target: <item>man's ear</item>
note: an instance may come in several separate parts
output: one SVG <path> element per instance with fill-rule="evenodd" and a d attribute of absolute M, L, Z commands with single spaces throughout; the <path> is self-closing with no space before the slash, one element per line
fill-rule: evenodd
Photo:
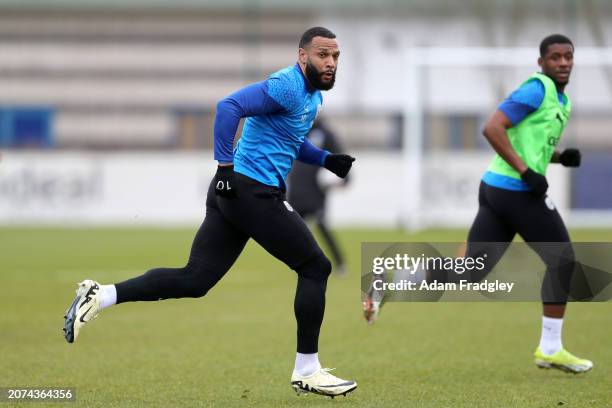
<path fill-rule="evenodd" d="M 305 49 L 301 48 L 299 48 L 298 51 L 298 59 L 301 64 L 306 64 L 307 60 L 307 52 Z"/>
<path fill-rule="evenodd" d="M 541 68 L 543 63 L 543 58 L 541 57 L 539 57 L 538 60 L 538 64 Z"/>

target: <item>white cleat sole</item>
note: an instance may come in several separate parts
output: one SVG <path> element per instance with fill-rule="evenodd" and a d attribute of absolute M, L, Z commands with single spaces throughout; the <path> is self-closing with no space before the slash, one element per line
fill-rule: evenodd
<path fill-rule="evenodd" d="M 86 280 L 78 284 L 78 288 L 74 299 L 64 316 L 65 321 L 63 330 L 65 339 L 68 343 L 73 343 L 78 335 L 81 327 L 93 318 L 97 317 L 98 307 L 93 305 L 89 306 L 88 309 L 83 312 L 81 309 L 84 303 L 88 303 L 91 299 L 90 296 L 95 296 L 94 290 L 99 290 L 99 285 L 96 281 Z M 91 309 L 95 309 L 92 311 L 93 316 L 87 316 Z"/>
<path fill-rule="evenodd" d="M 539 369 L 557 369 L 563 371 L 567 373 L 578 374 L 585 373 L 591 370 L 594 366 L 572 366 L 556 364 L 548 362 L 541 360 L 535 360 L 535 363 Z"/>
<path fill-rule="evenodd" d="M 357 383 L 353 383 L 352 385 L 341 391 L 334 393 L 329 393 L 319 389 L 307 387 L 309 385 L 303 386 L 301 381 L 293 381 L 291 385 L 294 390 L 298 396 L 310 394 L 314 394 L 329 397 L 332 399 L 337 396 L 345 396 L 349 393 L 353 391 L 357 388 Z"/>

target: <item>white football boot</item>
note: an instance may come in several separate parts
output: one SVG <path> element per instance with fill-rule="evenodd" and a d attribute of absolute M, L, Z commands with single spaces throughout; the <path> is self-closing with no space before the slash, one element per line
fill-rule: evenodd
<path fill-rule="evenodd" d="M 100 310 L 100 285 L 96 282 L 92 280 L 85 280 L 78 285 L 76 292 L 76 296 L 65 314 L 64 337 L 68 343 L 73 343 L 76 339 L 82 326 L 97 316 Z"/>
<path fill-rule="evenodd" d="M 373 324 L 378 318 L 380 312 L 380 308 L 381 302 L 374 300 L 372 296 L 367 296 L 362 303 L 363 311 L 365 319 L 368 324 Z"/>
<path fill-rule="evenodd" d="M 346 394 L 356 389 L 357 387 L 357 383 L 353 381 L 345 380 L 338 378 L 328 372 L 334 369 L 324 368 L 320 368 L 314 373 L 308 376 L 300 376 L 294 372 L 291 379 L 291 385 L 298 394 L 312 393 L 325 396 L 329 396 L 333 399 L 335 396 L 342 395 L 346 396 Z"/>

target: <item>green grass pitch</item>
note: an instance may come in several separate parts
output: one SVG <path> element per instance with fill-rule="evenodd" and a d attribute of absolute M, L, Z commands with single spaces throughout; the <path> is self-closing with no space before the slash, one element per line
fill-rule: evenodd
<path fill-rule="evenodd" d="M 540 305 L 536 303 L 401 303 L 387 304 L 378 323 L 368 327 L 361 316 L 359 278 L 359 253 L 361 241 L 464 241 L 465 230 L 439 230 L 410 235 L 398 231 L 344 230 L 339 232 L 351 269 L 347 278 L 331 277 L 327 294 L 327 310 L 319 346 L 323 366 L 336 367 L 337 376 L 358 380 L 359 388 L 353 393 L 333 400 L 314 395 L 296 397 L 289 385 L 295 350 L 295 324 L 292 312 L 296 275 L 251 242 L 232 270 L 205 298 L 133 303 L 110 308 L 84 329 L 76 344 L 68 345 L 62 337 L 63 312 L 74 297 L 75 283 L 89 276 L 106 284 L 123 280 L 157 266 L 183 266 L 195 231 L 191 229 L 38 229 L 4 228 L 0 232 L 0 386 L 76 387 L 77 403 L 51 406 L 108 407 L 116 406 L 313 407 L 612 407 L 612 303 L 570 304 L 564 328 L 564 344 L 570 351 L 595 361 L 593 372 L 578 376 L 535 368 L 532 357 L 540 332 Z M 580 241 L 612 241 L 611 230 L 574 230 L 571 236 Z M 45 403 L 15 404 L 40 408 Z"/>

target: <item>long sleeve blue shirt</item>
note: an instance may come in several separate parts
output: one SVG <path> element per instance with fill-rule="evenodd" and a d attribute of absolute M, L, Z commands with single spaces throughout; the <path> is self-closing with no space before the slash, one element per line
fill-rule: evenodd
<path fill-rule="evenodd" d="M 250 85 L 230 95 L 218 103 L 214 131 L 214 143 L 215 159 L 222 163 L 235 163 L 233 170 L 270 186 L 284 187 L 287 175 L 295 159 L 311 164 L 322 166 L 329 152 L 320 149 L 313 145 L 305 138 L 322 106 L 322 96 L 320 91 L 310 87 L 298 64 L 274 73 L 265 81 Z M 232 148 L 239 122 L 242 117 L 246 118 L 241 137 L 234 150 Z"/>

